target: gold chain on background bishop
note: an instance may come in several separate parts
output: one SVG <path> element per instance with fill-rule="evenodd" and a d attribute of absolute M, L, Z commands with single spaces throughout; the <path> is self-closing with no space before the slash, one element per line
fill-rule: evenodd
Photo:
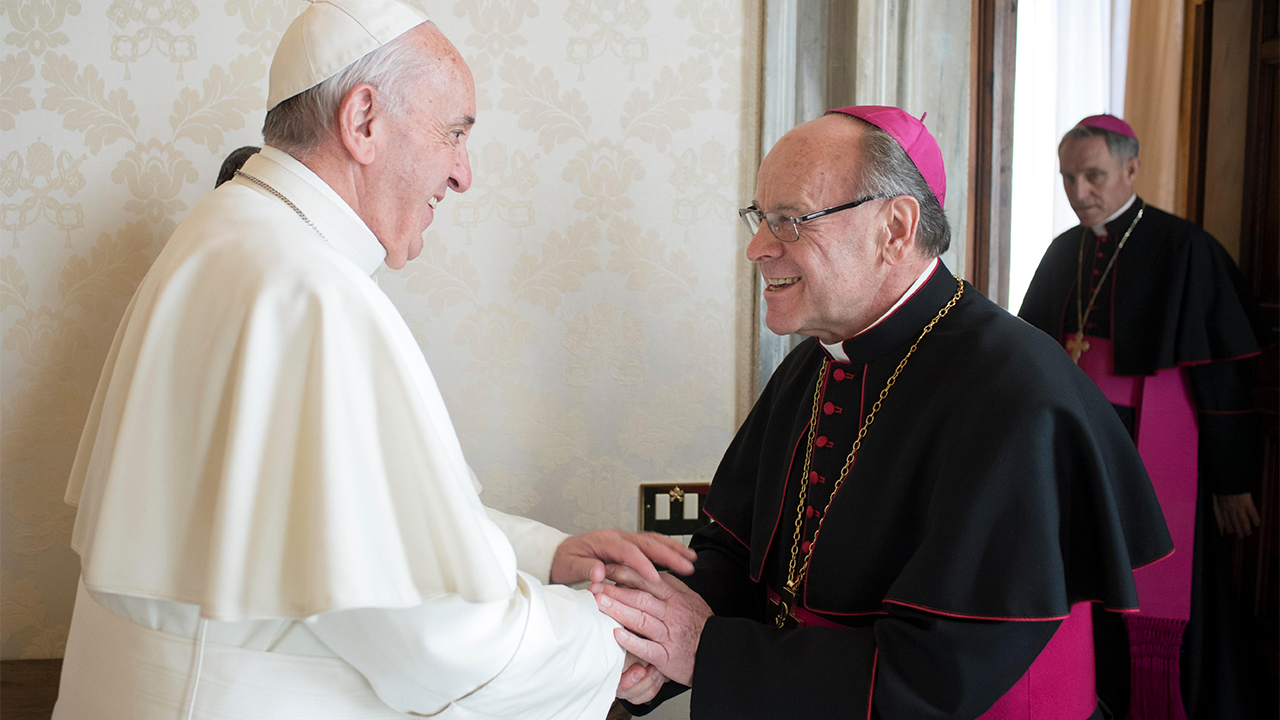
<path fill-rule="evenodd" d="M 1083 230 L 1079 248 L 1077 280 L 1077 331 L 1073 338 L 1068 340 L 1068 351 L 1077 365 L 1082 354 L 1090 348 L 1085 338 L 1085 327 L 1089 315 L 1094 308 L 1094 304 L 1125 243 L 1143 215 L 1145 204 L 1140 209 L 1121 239 L 1092 293 L 1087 306 L 1082 306 L 1082 297 L 1084 290 L 1082 275 L 1085 238 Z"/>
<path fill-rule="evenodd" d="M 963 281 L 957 276 L 957 291 L 951 299 L 925 327 L 900 362 L 882 390 L 860 429 L 838 479 L 834 484 L 827 504 L 822 513 L 808 552 L 798 573 L 796 567 L 802 533 L 808 481 L 821 396 L 830 362 L 825 357 L 816 388 L 808 438 L 804 468 L 800 486 L 799 503 L 788 572 L 787 590 L 793 593 L 797 592 L 806 575 L 823 522 L 838 491 L 847 477 L 869 427 L 897 379 L 921 341 L 960 299 L 963 293 Z"/>

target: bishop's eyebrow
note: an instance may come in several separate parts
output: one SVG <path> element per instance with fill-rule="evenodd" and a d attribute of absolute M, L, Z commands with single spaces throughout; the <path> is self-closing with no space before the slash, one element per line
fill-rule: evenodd
<path fill-rule="evenodd" d="M 469 115 L 465 115 L 457 119 L 453 120 L 451 124 L 456 126 L 459 125 L 469 127 L 475 124 L 475 118 Z"/>
<path fill-rule="evenodd" d="M 774 206 L 770 211 L 773 212 L 781 212 L 785 214 L 796 214 L 800 213 L 801 209 L 799 206 L 789 202 L 783 202 Z"/>

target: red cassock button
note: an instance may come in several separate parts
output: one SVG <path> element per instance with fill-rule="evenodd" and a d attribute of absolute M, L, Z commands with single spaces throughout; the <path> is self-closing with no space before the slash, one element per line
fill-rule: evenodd
<path fill-rule="evenodd" d="M 831 402 L 826 402 L 823 407 L 823 410 L 826 415 L 832 415 L 835 411 L 835 405 Z"/>
<path fill-rule="evenodd" d="M 813 518 L 817 513 L 814 507 L 810 506 L 806 508 L 806 518 Z"/>
<path fill-rule="evenodd" d="M 824 482 L 824 478 L 823 478 L 815 471 L 811 471 L 809 475 L 809 484 L 820 484 Z"/>
<path fill-rule="evenodd" d="M 843 369 L 838 368 L 833 371 L 832 376 L 836 381 L 842 381 L 845 377 L 845 373 Z"/>
<path fill-rule="evenodd" d="M 826 436 L 818 436 L 815 441 L 815 446 L 820 448 L 828 446 L 828 440 Z"/>
<path fill-rule="evenodd" d="M 810 551 L 811 544 L 809 541 L 804 541 L 801 546 L 801 552 L 806 554 Z"/>

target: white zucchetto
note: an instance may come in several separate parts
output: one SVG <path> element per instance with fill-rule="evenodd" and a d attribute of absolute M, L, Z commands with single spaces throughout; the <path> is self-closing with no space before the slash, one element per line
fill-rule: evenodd
<path fill-rule="evenodd" d="M 267 109 L 271 110 L 283 101 L 309 89 L 338 73 L 361 58 L 428 20 L 424 13 L 397 0 L 316 0 L 293 21 L 282 36 L 271 65 Z"/>

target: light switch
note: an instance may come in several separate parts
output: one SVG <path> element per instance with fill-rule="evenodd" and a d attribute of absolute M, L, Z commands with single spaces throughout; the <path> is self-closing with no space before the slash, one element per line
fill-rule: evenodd
<path fill-rule="evenodd" d="M 698 506 L 701 495 L 691 492 L 685 494 L 683 505 L 683 518 L 686 520 L 697 520 L 699 508 Z"/>
<path fill-rule="evenodd" d="M 665 493 L 660 493 L 655 496 L 655 519 L 661 521 L 670 520 L 670 497 Z"/>

